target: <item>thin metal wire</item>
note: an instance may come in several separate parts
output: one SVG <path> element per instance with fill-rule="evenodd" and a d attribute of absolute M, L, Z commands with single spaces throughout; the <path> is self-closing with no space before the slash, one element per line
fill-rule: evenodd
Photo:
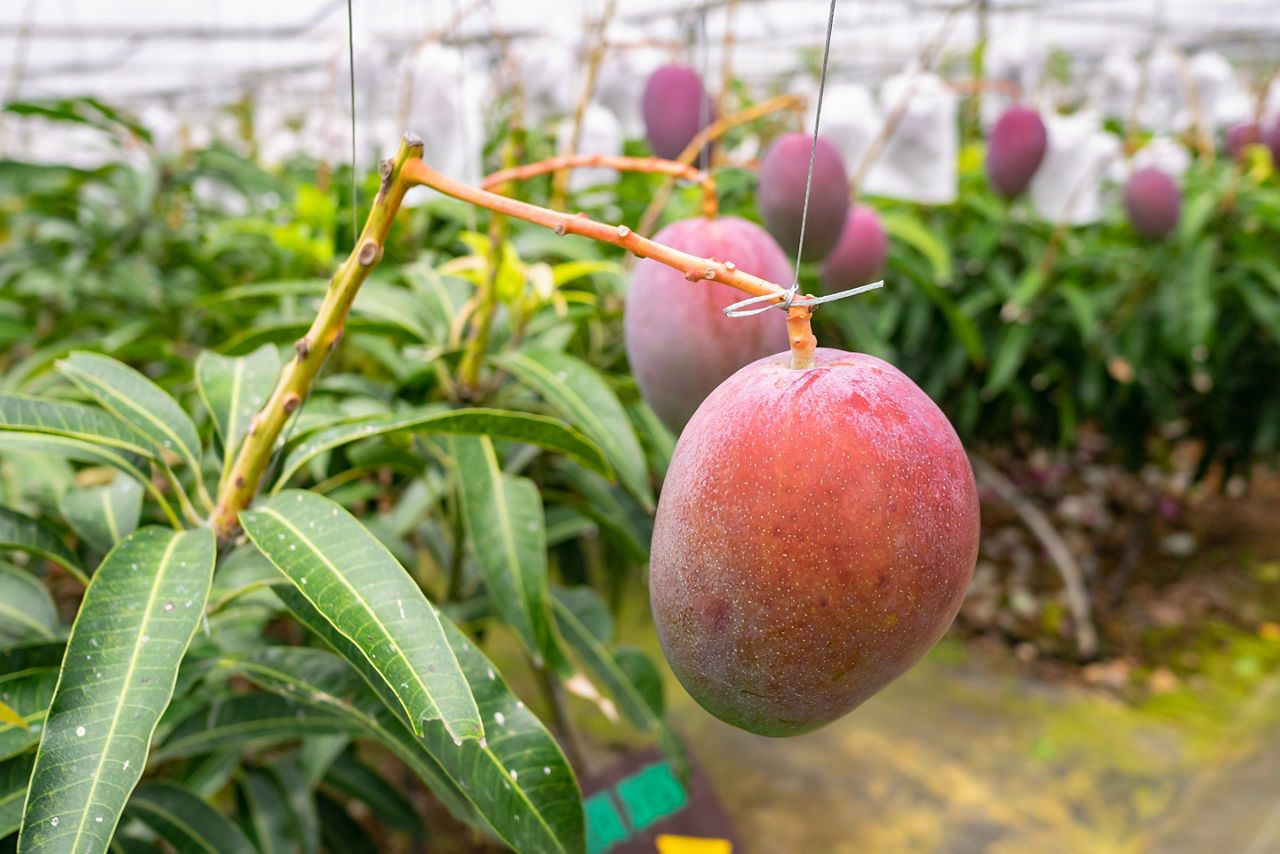
<path fill-rule="evenodd" d="M 353 245 L 359 241 L 357 181 L 357 169 L 356 156 L 357 149 L 356 134 L 355 63 L 354 51 L 353 18 L 352 0 L 347 0 L 349 64 L 349 79 L 351 118 L 351 181 L 353 240 Z"/>
<path fill-rule="evenodd" d="M 815 116 L 815 120 L 811 144 L 810 158 L 806 183 L 793 286 L 793 292 L 798 285 L 800 264 L 802 256 L 815 160 L 822 105 L 833 29 L 836 0 L 831 0 L 826 35 Z"/>
<path fill-rule="evenodd" d="M 796 299 L 798 284 L 788 289 L 786 299 L 781 303 L 769 302 L 778 298 L 779 294 L 767 294 L 748 298 L 733 304 L 723 309 L 725 315 L 732 318 L 757 315 L 776 307 L 787 311 L 792 305 L 813 306 L 846 298 L 882 287 L 885 283 L 882 280 L 840 292 L 819 297 L 802 297 Z M 757 306 L 751 309 L 747 306 Z"/>

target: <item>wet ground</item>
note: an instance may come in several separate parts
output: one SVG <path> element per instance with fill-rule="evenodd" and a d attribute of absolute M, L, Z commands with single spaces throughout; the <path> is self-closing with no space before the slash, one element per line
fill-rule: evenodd
<path fill-rule="evenodd" d="M 1195 688 L 1175 687 L 1142 701 L 1121 700 L 1110 690 L 1068 679 L 1045 679 L 1004 651 L 950 640 L 941 645 L 922 664 L 852 714 L 815 734 L 784 740 L 765 739 L 728 727 L 704 713 L 673 683 L 668 690 L 674 719 L 714 784 L 747 850 L 756 854 L 779 852 L 965 852 L 1171 852 L 1241 852 L 1245 854 L 1280 852 L 1280 673 L 1252 673 L 1247 690 L 1199 682 Z"/>

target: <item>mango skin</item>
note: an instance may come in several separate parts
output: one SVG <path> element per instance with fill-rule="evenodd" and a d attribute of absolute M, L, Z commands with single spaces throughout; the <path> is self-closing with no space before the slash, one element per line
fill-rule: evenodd
<path fill-rule="evenodd" d="M 991 130 L 985 160 L 989 182 L 1000 195 L 1010 199 L 1017 197 L 1025 191 L 1042 161 L 1047 147 L 1047 130 L 1042 118 L 1034 109 L 1016 106 L 1008 109 L 1001 115 Z"/>
<path fill-rule="evenodd" d="M 747 297 L 744 293 L 719 282 L 686 280 L 682 273 L 648 258 L 636 265 L 624 305 L 624 336 L 630 367 L 644 398 L 666 426 L 677 435 L 705 397 L 728 376 L 751 361 L 788 348 L 785 318 L 780 310 L 753 316 L 728 319 L 721 309 Z M 762 228 L 742 218 L 726 217 L 709 220 L 701 217 L 674 222 L 656 233 L 654 241 L 701 257 L 733 262 L 742 271 L 784 286 L 791 283 L 794 271 L 782 250 Z"/>
<path fill-rule="evenodd" d="M 821 281 L 828 292 L 835 292 L 854 288 L 878 279 L 888 256 L 888 243 L 887 236 L 877 210 L 869 205 L 859 204 L 851 208 L 843 228 L 840 240 L 821 266 Z"/>
<path fill-rule="evenodd" d="M 735 373 L 705 400 L 680 437 L 660 496 L 651 549 L 650 596 L 658 636 L 672 670 L 695 700 L 720 720 L 762 736 L 791 736 L 815 730 L 846 714 L 911 667 L 941 638 L 958 611 L 972 576 L 979 542 L 979 506 L 972 469 L 952 425 L 921 389 L 892 365 L 868 355 L 818 347 L 813 369 L 792 370 L 788 352 L 761 359 Z"/>
<path fill-rule="evenodd" d="M 668 65 L 655 70 L 648 79 L 642 97 L 642 112 L 648 141 L 655 155 L 665 159 L 676 159 L 701 130 L 716 120 L 714 104 L 705 90 L 700 76 L 691 68 L 679 65 Z M 709 163 L 710 151 L 709 147 L 700 153 L 697 165 L 704 169 Z"/>
<path fill-rule="evenodd" d="M 1137 233 L 1148 240 L 1157 241 L 1163 238 L 1176 227 L 1180 217 L 1181 205 L 1181 192 L 1173 179 L 1163 172 L 1153 167 L 1147 167 L 1134 173 L 1125 186 L 1123 200 L 1130 222 Z"/>
<path fill-rule="evenodd" d="M 815 147 L 811 136 L 798 132 L 782 134 L 772 141 L 761 158 L 756 196 L 757 208 L 768 231 L 789 254 L 798 252 L 811 151 L 813 155 L 813 177 L 809 194 L 809 210 L 804 225 L 804 260 L 819 261 L 827 256 L 839 241 L 850 206 L 848 180 L 841 155 L 832 143 L 820 136 Z"/>

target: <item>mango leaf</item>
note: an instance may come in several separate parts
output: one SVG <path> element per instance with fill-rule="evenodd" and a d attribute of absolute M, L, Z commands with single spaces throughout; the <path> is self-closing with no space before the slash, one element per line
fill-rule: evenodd
<path fill-rule="evenodd" d="M 364 678 L 351 664 L 324 650 L 298 647 L 266 647 L 218 662 L 221 666 L 246 677 L 276 694 L 252 695 L 257 699 L 285 703 L 297 714 L 325 722 L 325 732 L 373 737 L 399 758 L 422 779 L 458 819 L 477 826 L 486 826 L 475 812 L 472 802 L 439 762 L 424 749 L 411 730 L 396 699 L 373 670 Z M 274 588 L 283 602 L 311 628 L 325 633 L 358 655 L 352 644 L 340 636 L 293 586 L 280 584 Z M 307 724 L 307 736 L 317 734 Z"/>
<path fill-rule="evenodd" d="M 0 394 L 0 430 L 17 430 L 57 435 L 115 448 L 131 455 L 152 458 L 156 456 L 147 439 L 125 422 L 98 408 L 74 403 L 48 400 L 16 394 Z"/>
<path fill-rule="evenodd" d="M 351 442 L 396 431 L 407 430 L 419 433 L 477 435 L 535 445 L 560 453 L 607 477 L 611 475 L 611 468 L 597 445 L 577 430 L 545 416 L 491 409 L 475 408 L 452 410 L 434 406 L 407 413 L 382 416 L 341 424 L 314 432 L 287 454 L 277 481 L 277 489 L 284 485 L 299 469 L 318 454 Z"/>
<path fill-rule="evenodd" d="M 25 552 L 57 562 L 81 579 L 85 578 L 80 568 L 77 558 L 64 543 L 62 537 L 44 521 L 27 516 L 15 510 L 0 506 L 0 550 L 9 549 Z"/>
<path fill-rule="evenodd" d="M 542 503 L 536 486 L 531 480 L 506 475 L 501 468 L 491 441 L 486 437 L 453 437 L 450 441 L 451 456 L 456 460 L 462 507 L 467 533 L 493 602 L 505 619 L 519 634 L 539 666 L 555 656 L 547 600 L 546 533 Z"/>
<path fill-rule="evenodd" d="M 138 530 L 107 555 L 87 589 L 68 642 L 66 655 L 37 756 L 17 851 L 22 852 L 52 848 L 91 852 L 106 851 L 125 803 L 144 769 L 152 733 L 173 692 L 179 665 L 203 614 L 215 557 L 214 535 L 208 529 L 179 533 L 153 526 Z"/>
<path fill-rule="evenodd" d="M 223 442 L 225 459 L 233 458 L 254 414 L 260 410 L 270 396 L 280 369 L 278 349 L 271 345 L 264 345 L 248 355 L 241 357 L 229 357 L 207 350 L 201 352 L 195 363 L 195 379 L 198 392 Z"/>
<path fill-rule="evenodd" d="M 418 838 L 424 837 L 428 831 L 413 804 L 408 801 L 397 787 L 389 782 L 372 768 L 361 762 L 349 751 L 339 755 L 325 773 L 324 782 L 332 788 L 350 797 L 364 802 L 375 816 L 388 825 Z"/>
<path fill-rule="evenodd" d="M 569 646 L 617 704 L 619 710 L 631 723 L 655 736 L 664 751 L 677 766 L 683 768 L 686 761 L 678 742 L 655 708 L 652 680 L 646 677 L 638 687 L 627 667 L 638 669 L 634 663 L 623 665 L 606 648 L 613 630 L 607 610 L 591 588 L 555 589 L 553 596 L 553 607 L 558 628 Z"/>
<path fill-rule="evenodd" d="M 141 373 L 118 361 L 95 353 L 75 352 L 57 363 L 58 370 L 96 399 L 107 409 L 147 438 L 161 451 L 168 450 L 179 455 L 192 471 L 199 475 L 200 444 L 196 429 L 190 418 L 174 399 Z"/>
<path fill-rule="evenodd" d="M 495 834 L 517 851 L 581 851 L 585 843 L 581 796 L 572 772 L 558 745 L 538 719 L 513 695 L 490 661 L 448 620 L 444 629 L 468 680 L 486 724 L 487 741 L 466 740 L 459 747 L 441 725 L 431 723 L 415 742 L 448 782 L 446 787 L 431 786 L 444 801 L 451 792 L 465 800 Z M 277 587 L 277 591 L 296 617 L 342 655 L 380 696 L 387 708 L 399 711 L 399 706 L 359 651 L 314 610 L 292 587 Z M 301 648 L 277 648 L 260 652 L 264 654 L 314 653 Z M 301 662 L 293 661 L 286 671 L 294 677 L 302 671 Z M 450 804 L 455 815 L 466 822 L 466 814 Z"/>
<path fill-rule="evenodd" d="M 648 561 L 650 543 L 652 538 L 652 518 L 626 493 L 615 485 L 606 482 L 594 474 L 566 461 L 558 461 L 554 471 L 571 487 L 570 491 L 544 490 L 545 495 L 554 497 L 555 502 L 571 508 L 593 520 L 600 528 L 601 532 L 625 554 L 629 560 L 641 563 Z"/>
<path fill-rule="evenodd" d="M 539 394 L 596 442 L 617 471 L 624 486 L 651 512 L 655 503 L 645 464 L 645 456 L 630 420 L 615 394 L 592 367 L 568 354 L 551 351 L 521 351 L 495 357 L 494 362 Z"/>
<path fill-rule="evenodd" d="M 239 828 L 204 800 L 185 787 L 166 781 L 153 781 L 142 785 L 133 794 L 128 803 L 128 815 L 135 817 L 152 830 L 178 854 L 220 854 L 224 852 L 250 852 L 255 849 Z"/>
<path fill-rule="evenodd" d="M 21 817 L 35 756 L 34 752 L 27 752 L 0 763 L 0 840 L 19 829 Z"/>
<path fill-rule="evenodd" d="M 62 495 L 59 508 L 63 517 L 79 535 L 100 552 L 107 552 L 135 530 L 140 520 L 143 488 L 137 481 L 117 476 L 111 483 L 93 487 L 69 490 Z"/>
<path fill-rule="evenodd" d="M 32 637 L 50 640 L 56 636 L 60 628 L 60 622 L 52 599 L 43 584 L 29 573 L 11 565 L 0 563 L 0 639 L 18 639 Z"/>
<path fill-rule="evenodd" d="M 25 451 L 31 453 L 40 453 L 88 463 L 113 467 L 156 494 L 155 489 L 147 473 L 150 467 L 145 458 L 117 448 L 84 440 L 46 433 L 19 431 L 6 431 L 3 435 L 3 450 L 11 452 Z"/>
<path fill-rule="evenodd" d="M 300 753 L 296 752 L 289 756 L 278 759 L 261 769 L 269 775 L 281 792 L 287 806 L 292 838 L 303 854 L 317 854 L 320 846 L 320 831 L 314 796 L 313 787 L 308 782 L 302 763 Z"/>
<path fill-rule="evenodd" d="M 1188 352 L 1198 345 L 1208 345 L 1212 329 L 1217 318 L 1218 306 L 1214 292 L 1215 276 L 1214 269 L 1218 254 L 1219 242 L 1216 238 L 1200 243 L 1193 254 L 1185 285 L 1185 320 L 1188 337 L 1184 345 Z"/>
<path fill-rule="evenodd" d="M 287 491 L 241 514 L 241 524 L 255 544 L 336 628 L 358 647 L 398 699 L 417 734 L 422 732 L 423 721 L 440 719 L 453 739 L 485 737 L 480 715 L 457 660 L 442 632 L 440 615 L 396 559 L 357 519 L 331 500 L 310 492 Z"/>
<path fill-rule="evenodd" d="M 932 266 L 936 282 L 942 284 L 949 283 L 953 277 L 951 254 L 949 248 L 938 234 L 929 230 L 915 215 L 881 212 L 880 217 L 885 230 L 891 240 L 910 245 L 922 254 Z"/>
<path fill-rule="evenodd" d="M 1022 367 L 1027 349 L 1032 339 L 1033 328 L 1029 323 L 1007 323 L 994 354 L 983 393 L 994 395 L 1002 391 L 1014 378 Z"/>
<path fill-rule="evenodd" d="M 244 804 L 247 810 L 249 819 L 247 829 L 252 836 L 255 849 L 262 854 L 282 854 L 297 848 L 292 844 L 289 808 L 283 793 L 275 780 L 262 769 L 250 768 L 244 771 L 240 778 Z"/>
<path fill-rule="evenodd" d="M 215 701 L 198 709 L 181 720 L 167 733 L 153 754 L 158 761 L 192 756 L 224 748 L 247 749 L 251 747 L 264 747 L 306 736 L 326 734 L 352 734 L 360 730 L 353 722 L 328 710 L 295 702 L 293 698 L 264 694 L 250 694 Z"/>
<path fill-rule="evenodd" d="M 16 713 L 21 721 L 13 722 L 7 714 L 5 721 L 0 721 L 0 759 L 7 759 L 27 751 L 39 743 L 40 735 L 58 680 L 58 668 L 54 666 L 37 668 L 0 677 L 0 694 L 10 711 Z"/>

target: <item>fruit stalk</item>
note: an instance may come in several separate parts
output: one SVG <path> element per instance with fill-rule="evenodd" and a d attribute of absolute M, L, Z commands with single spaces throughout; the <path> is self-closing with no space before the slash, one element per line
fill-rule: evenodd
<path fill-rule="evenodd" d="M 564 169 L 601 167 L 610 168 L 615 170 L 662 174 L 685 179 L 700 186 L 704 195 L 701 214 L 710 220 L 718 215 L 718 202 L 716 185 L 713 176 L 691 165 L 655 157 L 636 157 L 601 154 L 575 154 L 558 156 L 513 168 L 495 172 L 485 177 L 481 185 L 482 189 L 501 192 L 501 185 L 514 181 L 524 181 L 547 173 Z"/>
<path fill-rule="evenodd" d="M 217 502 L 209 523 L 221 541 L 229 540 L 238 531 L 238 513 L 251 503 L 285 423 L 301 404 L 328 354 L 338 343 L 342 335 L 345 319 L 361 284 L 381 258 L 386 238 L 405 193 L 414 183 L 406 172 L 407 165 L 420 161 L 423 145 L 417 137 L 406 135 L 394 157 L 381 163 L 382 182 L 363 231 L 351 253 L 334 275 L 314 322 L 306 334 L 295 343 L 296 357 L 286 365 L 268 402 L 254 417 L 233 464 L 219 484 Z"/>
<path fill-rule="evenodd" d="M 791 369 L 802 370 L 813 367 L 817 341 L 812 332 L 810 319 L 814 308 L 804 305 L 793 305 L 787 311 L 787 329 L 791 352 Z"/>

